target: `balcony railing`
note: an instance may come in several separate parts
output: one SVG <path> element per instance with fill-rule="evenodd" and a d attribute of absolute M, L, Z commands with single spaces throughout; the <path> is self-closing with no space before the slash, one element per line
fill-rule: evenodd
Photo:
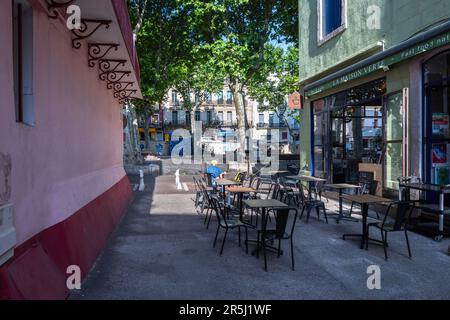
<path fill-rule="evenodd" d="M 257 123 L 257 125 L 256 125 L 258 129 L 274 129 L 287 128 L 286 124 L 282 123 Z"/>

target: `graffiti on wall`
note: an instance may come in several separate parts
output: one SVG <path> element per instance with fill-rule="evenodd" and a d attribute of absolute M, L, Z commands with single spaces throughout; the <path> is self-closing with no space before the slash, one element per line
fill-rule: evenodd
<path fill-rule="evenodd" d="M 10 200 L 11 194 L 11 168 L 12 170 L 11 156 L 0 153 L 0 205 L 6 204 Z"/>

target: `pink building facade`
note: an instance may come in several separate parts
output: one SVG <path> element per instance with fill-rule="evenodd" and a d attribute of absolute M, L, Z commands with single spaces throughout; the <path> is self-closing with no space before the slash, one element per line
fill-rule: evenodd
<path fill-rule="evenodd" d="M 120 220 L 132 196 L 129 183 L 123 168 L 123 131 L 122 106 L 128 97 L 141 98 L 139 86 L 139 71 L 125 0 L 70 1 L 18 0 L 0 2 L 0 37 L 2 41 L 0 48 L 0 162 L 0 299 L 42 299 L 65 298 L 69 292 L 66 285 L 68 266 L 80 266 L 84 278 L 103 248 L 111 231 Z M 70 30 L 65 22 L 72 12 L 66 13 L 69 4 L 81 9 L 82 30 Z"/>

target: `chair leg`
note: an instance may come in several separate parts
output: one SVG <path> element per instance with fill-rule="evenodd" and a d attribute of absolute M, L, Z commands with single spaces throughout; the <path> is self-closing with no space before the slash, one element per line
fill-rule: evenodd
<path fill-rule="evenodd" d="M 226 228 L 225 234 L 223 240 L 221 249 L 220 254 L 221 255 L 222 255 L 224 248 L 224 246 L 225 244 L 228 231 L 228 228 Z"/>
<path fill-rule="evenodd" d="M 256 253 L 256 257 L 259 258 L 260 242 L 260 237 L 261 233 L 259 230 L 257 233 L 257 244 Z"/>
<path fill-rule="evenodd" d="M 248 229 L 249 228 L 245 227 L 245 238 L 246 250 L 246 254 L 248 254 Z"/>
<path fill-rule="evenodd" d="M 291 258 L 292 266 L 292 270 L 295 270 L 295 267 L 294 252 L 293 240 L 292 236 L 290 240 L 291 244 Z"/>
<path fill-rule="evenodd" d="M 241 247 L 241 228 L 239 225 L 238 230 L 238 235 L 239 247 Z"/>
<path fill-rule="evenodd" d="M 208 221 L 207 228 L 209 230 L 210 223 L 212 218 L 212 212 L 211 210 Z"/>
<path fill-rule="evenodd" d="M 268 271 L 267 264 L 267 255 L 265 241 L 264 237 L 262 235 L 262 239 L 263 243 L 262 242 L 263 249 L 264 261 L 265 269 L 266 273 Z"/>
<path fill-rule="evenodd" d="M 349 215 L 351 217 L 353 212 L 354 202 L 352 202 L 351 205 Z"/>
<path fill-rule="evenodd" d="M 278 248 L 278 253 L 277 251 L 278 256 L 276 257 L 280 258 L 281 256 L 281 239 L 279 239 Z"/>
<path fill-rule="evenodd" d="M 387 247 L 387 232 L 385 233 L 384 234 L 382 229 L 381 232 L 383 243 L 383 247 L 385 255 L 385 259 L 388 260 Z"/>
<path fill-rule="evenodd" d="M 309 223 L 310 214 L 312 209 L 312 207 L 308 207 L 307 212 L 306 223 Z"/>
<path fill-rule="evenodd" d="M 303 218 L 304 213 L 305 209 L 305 206 L 303 206 L 301 214 L 299 219 L 302 220 Z"/>
<path fill-rule="evenodd" d="M 209 208 L 206 212 L 204 221 L 204 225 L 206 225 L 208 217 L 208 214 L 210 209 Z"/>
<path fill-rule="evenodd" d="M 407 229 L 403 230 L 405 231 L 405 235 L 408 251 L 409 257 L 412 258 L 411 248 L 410 247 L 409 238 L 408 236 Z"/>
<path fill-rule="evenodd" d="M 217 240 L 220 228 L 220 224 L 219 224 L 217 229 L 215 238 L 213 246 L 214 249 L 216 246 Z"/>
<path fill-rule="evenodd" d="M 328 218 L 325 206 L 322 207 L 326 222 L 327 225 L 328 223 Z"/>

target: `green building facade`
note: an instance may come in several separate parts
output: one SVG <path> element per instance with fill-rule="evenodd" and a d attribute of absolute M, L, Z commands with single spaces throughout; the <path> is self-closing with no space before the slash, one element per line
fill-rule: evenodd
<path fill-rule="evenodd" d="M 356 182 L 360 171 L 372 172 L 377 183 L 377 194 L 395 196 L 398 192 L 398 177 L 414 175 L 419 177 L 425 182 L 435 184 L 450 184 L 450 132 L 449 128 L 450 100 L 450 0 L 299 0 L 300 40 L 300 88 L 303 98 L 303 113 L 301 131 L 301 168 L 316 176 L 326 177 L 331 183 Z"/>

